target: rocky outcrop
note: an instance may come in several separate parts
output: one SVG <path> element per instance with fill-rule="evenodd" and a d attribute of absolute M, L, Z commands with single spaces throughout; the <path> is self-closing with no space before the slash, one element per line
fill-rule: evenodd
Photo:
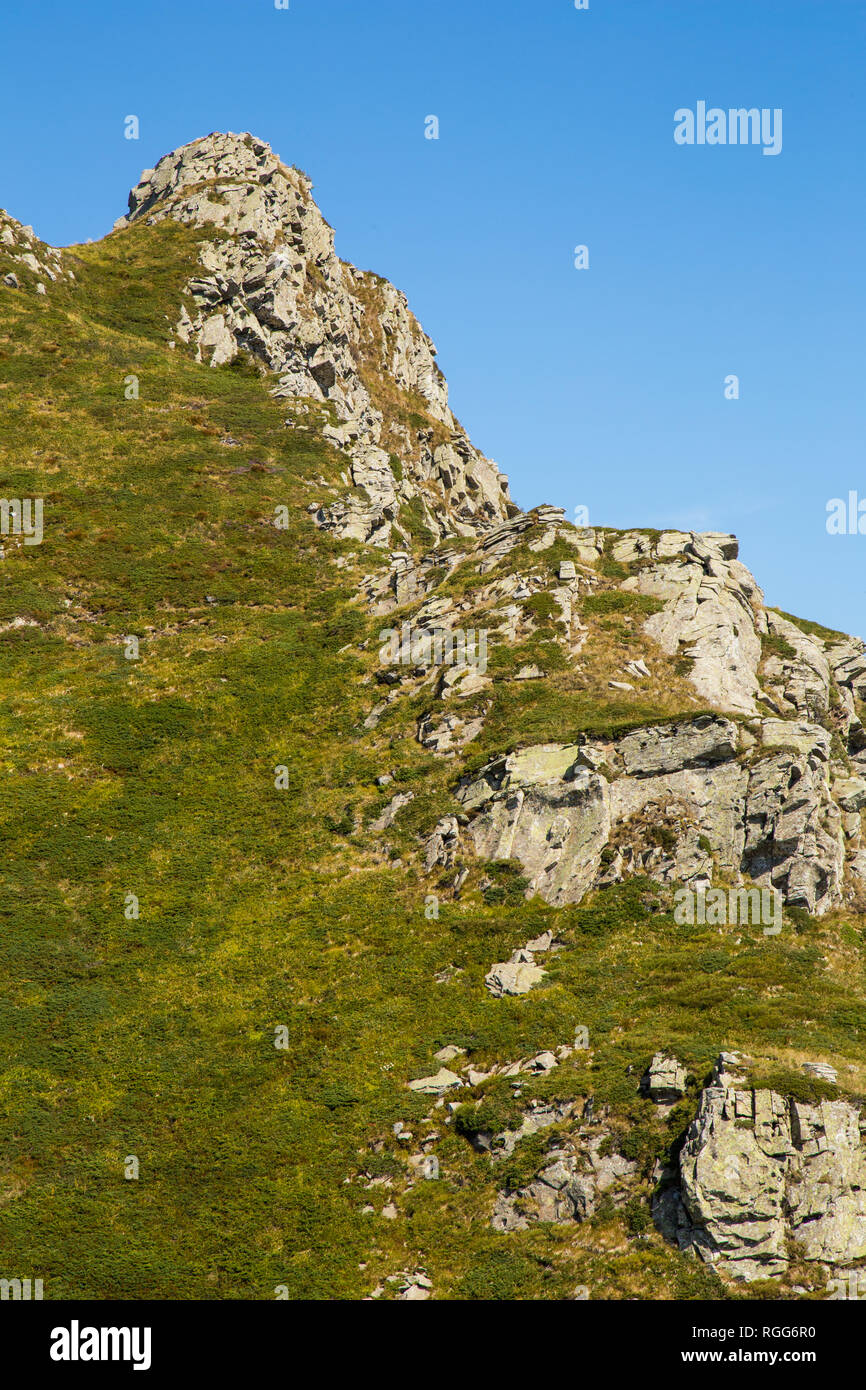
<path fill-rule="evenodd" d="M 842 1268 L 866 1256 L 866 1150 L 862 1141 L 866 1121 L 858 1108 L 841 1099 L 806 1104 L 771 1091 L 741 1089 L 742 1080 L 729 1075 L 723 1066 L 716 1071 L 715 1084 L 703 1090 L 697 1116 L 689 1128 L 679 1157 L 674 1183 L 657 1197 L 654 1210 L 657 1224 L 670 1239 L 732 1277 L 746 1280 L 783 1274 L 794 1252 L 804 1259 Z"/>
<path fill-rule="evenodd" d="M 545 974 L 544 968 L 538 965 L 535 958 L 537 954 L 545 953 L 556 954 L 562 949 L 562 944 L 555 941 L 552 932 L 546 931 L 513 952 L 508 962 L 495 963 L 485 977 L 485 986 L 494 997 L 500 998 L 506 995 L 518 995 L 525 994 L 536 985 L 541 983 Z"/>
<path fill-rule="evenodd" d="M 866 693 L 866 645 L 860 638 L 820 637 L 763 605 L 763 595 L 750 571 L 739 560 L 737 539 L 731 535 L 666 532 L 657 537 L 639 531 L 618 538 L 610 554 L 635 570 L 621 584 L 622 589 L 655 597 L 663 607 L 645 621 L 644 629 L 666 653 L 690 664 L 688 677 L 701 697 L 722 711 L 748 715 L 771 713 L 781 718 L 835 726 L 848 754 L 866 756 L 866 738 L 855 705 Z"/>
<path fill-rule="evenodd" d="M 652 598 L 659 609 L 642 620 L 642 629 L 717 712 L 640 728 L 613 739 L 582 737 L 573 744 L 533 746 L 493 760 L 456 793 L 471 822 L 461 842 L 483 859 L 519 859 L 531 881 L 531 890 L 555 905 L 579 901 L 587 891 L 638 873 L 701 890 L 718 874 L 780 892 L 788 903 L 818 913 L 866 893 L 866 859 L 861 818 L 866 802 L 866 737 L 858 713 L 866 685 L 866 647 L 860 639 L 808 631 L 763 605 L 760 589 L 738 558 L 735 536 L 675 532 L 614 534 L 571 526 L 557 509 L 544 507 L 503 522 L 479 538 L 459 563 L 483 577 L 520 545 L 538 554 L 567 542 L 577 558 L 516 573 L 498 568 L 495 576 L 455 600 L 431 594 L 437 571 L 403 553 L 368 598 L 377 611 L 420 599 L 412 625 L 446 632 L 483 614 L 493 649 L 533 637 L 532 605 L 535 595 L 549 594 L 559 614 L 546 639 L 558 643 L 577 672 L 592 623 L 608 560 L 624 568 L 616 589 Z M 482 734 L 495 692 L 495 678 L 452 668 L 412 673 L 430 684 L 437 700 L 418 719 L 417 738 L 433 755 L 452 759 Z M 633 656 L 618 669 L 637 683 L 652 677 L 652 652 Z M 544 679 L 543 668 L 529 665 L 513 673 L 513 679 Z M 608 684 L 629 695 L 634 685 L 613 679 Z M 447 574 L 460 558 L 450 555 Z"/>
<path fill-rule="evenodd" d="M 323 436 L 348 456 L 347 495 L 313 508 L 317 523 L 351 539 L 382 546 L 410 536 L 400 518 L 401 507 L 412 502 L 423 524 L 434 536 L 469 535 L 489 529 L 517 509 L 509 502 L 506 479 L 473 446 L 450 412 L 446 382 L 437 365 L 435 348 L 410 311 L 405 296 L 382 278 L 343 262 L 334 251 L 334 234 L 312 198 L 309 178 L 283 163 L 267 144 L 250 135 L 212 134 L 164 156 L 131 192 L 128 215 L 116 224 L 117 231 L 143 220 L 152 224 L 168 217 L 203 230 L 199 273 L 189 281 L 175 334 L 199 359 L 218 367 L 246 351 L 279 377 L 274 396 L 322 403 L 330 409 Z M 403 401 L 403 415 L 387 405 L 395 392 Z M 407 425 L 403 416 L 427 417 L 429 424 Z"/>
<path fill-rule="evenodd" d="M 658 598 L 665 607 L 646 621 L 645 628 L 667 654 L 691 659 L 692 665 L 690 678 L 703 699 L 733 713 L 756 714 L 759 689 L 757 670 L 761 657 L 762 595 L 752 575 L 738 559 L 737 538 L 727 535 L 665 532 L 655 541 L 644 532 L 626 533 L 612 548 L 613 558 L 625 563 L 640 562 L 637 572 L 624 581 L 621 588 Z"/>
<path fill-rule="evenodd" d="M 659 1105 L 674 1104 L 686 1091 L 687 1078 L 685 1069 L 675 1057 L 667 1056 L 660 1052 L 654 1056 L 642 1081 L 641 1092 Z"/>
<path fill-rule="evenodd" d="M 529 891 L 556 905 L 579 902 L 588 890 L 640 873 L 666 883 L 685 883 L 697 891 L 710 885 L 715 872 L 781 892 L 786 902 L 819 915 L 843 900 L 844 848 L 841 811 L 830 791 L 829 735 L 821 726 L 767 719 L 743 727 L 716 715 L 637 729 L 616 740 L 579 739 L 576 744 L 533 746 L 494 760 L 459 785 L 455 796 L 471 819 L 463 834 L 476 855 L 488 860 L 516 858 L 529 880 Z"/>
<path fill-rule="evenodd" d="M 419 1094 L 439 1096 L 450 1090 L 463 1084 L 459 1076 L 443 1066 L 436 1074 L 414 1080 L 409 1082 L 409 1088 Z"/>
<path fill-rule="evenodd" d="M 32 226 L 24 226 L 0 209 L 0 281 L 5 289 L 34 292 L 40 295 L 47 294 L 49 285 L 63 281 L 74 281 L 74 274 L 64 266 L 62 252 L 37 239 Z"/>
<path fill-rule="evenodd" d="M 545 1156 L 544 1164 L 527 1186 L 513 1193 L 501 1192 L 497 1195 L 491 1225 L 497 1230 L 505 1232 L 524 1229 L 536 1222 L 561 1223 L 584 1220 L 595 1215 L 600 1197 L 607 1196 L 616 1207 L 628 1196 L 628 1182 L 638 1171 L 637 1164 L 610 1150 L 610 1137 L 603 1130 L 590 1134 L 583 1125 L 574 1134 L 553 1142 Z"/>

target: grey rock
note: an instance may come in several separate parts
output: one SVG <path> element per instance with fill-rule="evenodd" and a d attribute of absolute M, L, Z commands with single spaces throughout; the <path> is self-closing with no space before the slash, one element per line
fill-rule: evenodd
<path fill-rule="evenodd" d="M 529 882 L 528 895 L 537 894 L 556 906 L 580 901 L 590 888 L 641 873 L 665 882 L 708 887 L 717 869 L 737 881 L 780 892 L 785 901 L 819 916 L 843 901 L 847 836 L 856 854 L 860 822 L 843 827 L 842 812 L 832 795 L 829 735 L 822 726 L 770 718 L 755 724 L 756 736 L 722 716 L 709 715 L 636 729 L 617 740 L 531 746 L 494 760 L 457 786 L 456 798 L 470 818 L 465 837 L 482 859 L 518 859 Z M 660 825 L 671 829 L 666 848 L 655 838 Z M 615 853 L 601 858 L 608 845 L 615 845 Z M 753 754 L 747 764 L 740 751 Z"/>
<path fill-rule="evenodd" d="M 436 364 L 436 348 L 410 312 L 405 296 L 388 283 L 337 258 L 333 233 L 312 198 L 310 181 L 298 170 L 286 166 L 267 144 L 247 134 L 208 135 L 164 156 L 130 193 L 129 214 L 116 225 L 119 231 L 141 220 L 152 223 L 171 218 L 204 232 L 198 270 L 185 289 L 195 311 L 180 305 L 176 336 L 216 367 L 243 350 L 251 354 L 275 375 L 275 397 L 326 403 L 336 418 L 327 421 L 329 440 L 348 456 L 354 492 L 316 510 L 316 523 L 344 537 L 376 546 L 388 546 L 393 528 L 404 541 L 409 538 L 400 521 L 401 506 L 412 502 L 436 537 L 480 534 L 508 517 L 507 480 L 472 445 L 450 411 L 446 384 Z M 400 438 L 383 437 L 383 416 L 357 367 L 362 348 L 377 357 L 376 370 L 399 390 L 420 397 L 429 417 L 447 427 L 449 441 L 433 446 L 431 433 L 402 427 Z M 395 478 L 388 455 L 399 456 L 403 478 Z"/>
<path fill-rule="evenodd" d="M 582 1134 L 570 1137 L 549 1152 L 545 1163 L 526 1187 L 513 1194 L 500 1192 L 496 1199 L 491 1223 L 494 1229 L 505 1231 L 524 1229 L 536 1222 L 563 1224 L 583 1221 L 594 1215 L 601 1195 L 606 1194 L 618 1206 L 627 1198 L 630 1181 L 638 1172 L 638 1165 L 615 1153 L 600 1154 L 608 1136 L 602 1131 L 589 1138 Z"/>
<path fill-rule="evenodd" d="M 440 819 L 426 843 L 425 850 L 425 871 L 430 874 L 436 866 L 449 867 L 453 864 L 459 845 L 459 826 L 456 816 L 451 815 Z"/>
<path fill-rule="evenodd" d="M 449 1090 L 463 1085 L 461 1078 L 447 1068 L 443 1066 L 436 1074 L 408 1082 L 409 1089 L 420 1094 L 440 1096 Z"/>
<path fill-rule="evenodd" d="M 632 776 L 645 776 L 677 771 L 691 767 L 715 764 L 735 757 L 737 750 L 737 727 L 731 721 L 706 715 L 693 721 L 652 726 L 627 735 L 619 742 L 618 749 L 627 773 Z"/>
<path fill-rule="evenodd" d="M 741 1090 L 719 1084 L 703 1091 L 697 1117 L 689 1128 L 679 1159 L 678 1184 L 662 1193 L 654 1204 L 657 1223 L 667 1236 L 732 1277 L 746 1280 L 782 1274 L 789 1264 L 791 1241 L 797 1242 L 806 1260 L 842 1267 L 866 1256 L 866 1155 L 861 1136 L 862 1115 L 846 1101 L 826 1101 L 810 1106 L 766 1090 Z"/>
<path fill-rule="evenodd" d="M 489 992 L 497 999 L 505 995 L 522 995 L 528 993 L 533 987 L 541 982 L 545 974 L 544 970 L 533 962 L 531 955 L 526 962 L 501 962 L 492 966 L 485 978 L 485 984 Z"/>
<path fill-rule="evenodd" d="M 657 1103 L 663 1104 L 675 1102 L 686 1092 L 686 1070 L 676 1059 L 659 1052 L 653 1057 L 642 1083 L 643 1092 Z"/>
<path fill-rule="evenodd" d="M 525 950 L 530 953 L 534 953 L 538 952 L 542 953 L 550 950 L 553 944 L 554 939 L 552 931 L 548 931 L 526 943 Z"/>
<path fill-rule="evenodd" d="M 802 1064 L 802 1070 L 807 1074 L 828 1082 L 834 1085 L 837 1083 L 838 1075 L 837 1070 L 829 1064 L 817 1062 L 806 1062 Z"/>
<path fill-rule="evenodd" d="M 414 800 L 414 792 L 410 791 L 405 793 L 397 793 L 378 817 L 370 823 L 370 830 L 375 833 L 380 833 L 392 825 L 399 811 Z"/>
<path fill-rule="evenodd" d="M 449 756 L 476 738 L 483 728 L 483 717 L 464 719 L 455 714 L 447 713 L 435 716 L 427 715 L 421 719 L 418 730 L 418 741 L 424 747 L 435 753 Z"/>

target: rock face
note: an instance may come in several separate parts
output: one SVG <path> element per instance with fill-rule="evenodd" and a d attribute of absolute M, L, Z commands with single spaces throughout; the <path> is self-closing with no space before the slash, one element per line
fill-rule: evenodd
<path fill-rule="evenodd" d="M 794 1240 L 805 1259 L 843 1267 L 866 1256 L 866 1151 L 862 1141 L 866 1122 L 858 1109 L 841 1100 L 807 1105 L 767 1090 L 738 1090 L 722 1073 L 719 1084 L 704 1089 L 697 1117 L 688 1130 L 679 1158 L 678 1183 L 656 1199 L 655 1220 L 670 1238 L 733 1277 L 747 1280 L 784 1273 Z"/>
<path fill-rule="evenodd" d="M 446 382 L 437 365 L 435 347 L 410 312 L 405 296 L 382 278 L 341 261 L 334 251 L 334 234 L 313 200 L 309 178 L 284 164 L 265 143 L 250 135 L 213 134 L 165 155 L 130 193 L 129 213 L 116 224 L 117 231 L 143 219 L 152 224 L 168 217 L 201 229 L 200 273 L 189 282 L 175 335 L 214 367 L 229 362 L 244 349 L 280 378 L 272 394 L 330 407 L 324 437 L 348 455 L 350 494 L 316 510 L 316 522 L 347 537 L 382 546 L 392 543 L 392 526 L 404 543 L 409 537 L 399 519 L 401 505 L 412 502 L 433 536 L 470 535 L 490 528 L 516 510 L 509 501 L 505 477 L 475 449 L 450 412 Z M 430 425 L 408 426 L 390 409 L 387 427 L 382 406 L 397 391 L 408 415 L 426 415 Z"/>
<path fill-rule="evenodd" d="M 575 744 L 534 746 L 495 760 L 457 788 L 457 799 L 472 818 L 464 833 L 476 854 L 487 860 L 518 859 L 534 892 L 555 906 L 578 902 L 592 888 L 640 873 L 666 883 L 684 883 L 697 891 L 710 885 L 715 870 L 742 882 L 746 876 L 758 887 L 779 890 L 788 904 L 803 906 L 818 916 L 842 901 L 845 852 L 841 809 L 831 794 L 829 736 L 822 726 L 776 720 L 757 721 L 747 729 L 721 717 L 706 717 L 647 727 L 610 741 L 582 739 Z"/>
<path fill-rule="evenodd" d="M 756 673 L 761 655 L 761 639 L 755 620 L 762 604 L 762 594 L 750 572 L 738 559 L 736 537 L 710 534 L 685 536 L 681 533 L 663 533 L 655 545 L 642 532 L 625 535 L 613 548 L 612 555 L 622 561 L 637 558 L 653 560 L 624 582 L 623 588 L 662 599 L 666 607 L 648 620 L 644 628 L 670 656 L 680 653 L 693 661 L 692 680 L 702 698 L 729 711 L 754 715 L 759 687 Z"/>
<path fill-rule="evenodd" d="M 455 790 L 470 825 L 451 828 L 446 857 L 436 839 L 427 847 L 433 862 L 452 862 L 466 849 L 483 859 L 516 858 L 530 879 L 530 890 L 555 905 L 578 902 L 588 891 L 639 873 L 700 891 L 720 877 L 780 893 L 785 902 L 819 915 L 844 902 L 866 897 L 866 862 L 861 819 L 866 802 L 866 736 L 858 713 L 866 688 L 866 643 L 817 629 L 814 636 L 764 606 L 759 588 L 737 557 L 736 537 L 725 535 L 607 533 L 570 526 L 556 509 L 544 507 L 509 519 L 483 535 L 464 553 L 463 564 L 481 576 L 498 564 L 496 575 L 457 599 L 434 596 L 427 562 L 403 556 L 366 596 L 375 613 L 420 599 L 412 624 L 434 632 L 480 621 L 472 606 L 483 604 L 493 649 L 532 638 L 531 604 L 541 594 L 552 599 L 558 660 L 579 672 L 603 577 L 597 562 L 604 556 L 633 571 L 616 585 L 625 602 L 633 594 L 654 600 L 655 612 L 639 607 L 642 634 L 677 659 L 677 675 L 701 695 L 717 712 L 659 722 L 608 739 L 581 735 L 576 741 L 525 747 L 493 760 Z M 429 680 L 436 697 L 418 719 L 417 740 L 436 757 L 454 758 L 482 734 L 496 695 L 496 676 L 425 668 L 416 678 Z M 553 545 L 572 545 L 577 559 L 522 573 L 503 573 L 501 563 L 518 544 L 541 555 Z M 642 683 L 653 678 L 651 654 L 626 662 L 621 669 Z M 517 669 L 514 678 L 545 679 L 541 666 Z M 635 694 L 630 682 L 609 682 L 627 695 Z M 608 590 L 614 610 L 619 595 Z"/>
<path fill-rule="evenodd" d="M 664 606 L 645 622 L 645 630 L 667 654 L 691 661 L 690 679 L 701 697 L 721 710 L 748 715 L 771 712 L 785 719 L 798 718 L 809 724 L 823 723 L 831 711 L 834 682 L 843 707 L 833 714 L 840 733 L 856 754 L 866 743 L 854 703 L 866 686 L 866 644 L 857 637 L 834 642 L 809 635 L 780 614 L 764 607 L 762 592 L 749 570 L 738 560 L 738 541 L 731 535 L 666 532 L 656 539 L 643 532 L 630 532 L 617 539 L 610 552 L 616 560 L 636 565 L 636 571 L 622 582 L 623 590 L 655 597 Z"/>

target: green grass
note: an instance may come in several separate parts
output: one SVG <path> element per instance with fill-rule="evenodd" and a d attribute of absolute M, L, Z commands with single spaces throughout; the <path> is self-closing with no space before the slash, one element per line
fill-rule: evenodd
<path fill-rule="evenodd" d="M 788 661 L 795 660 L 797 656 L 797 650 L 783 637 L 776 634 L 764 634 L 761 639 L 762 655 L 763 660 L 773 657 Z"/>
<path fill-rule="evenodd" d="M 625 615 L 637 617 L 647 617 L 661 610 L 664 604 L 656 598 L 618 589 L 601 591 L 587 596 L 583 601 L 583 613 L 594 616 Z"/>
<path fill-rule="evenodd" d="M 405 1083 L 436 1068 L 433 1052 L 455 1041 L 478 1066 L 556 1047 L 586 1025 L 591 1049 L 525 1086 L 523 1099 L 598 1097 L 620 1139 L 646 1162 L 679 1142 L 697 1091 L 664 1124 L 636 1090 L 642 1070 L 658 1047 L 673 1050 L 700 1079 L 721 1047 L 740 1047 L 781 1066 L 792 1049 L 864 1064 L 861 926 L 805 923 L 775 939 L 674 926 L 661 890 L 636 882 L 562 912 L 525 898 L 513 866 L 474 868 L 459 900 L 451 896 L 452 873 L 423 878 L 413 857 L 470 761 L 511 746 L 591 730 L 612 732 L 660 717 L 657 707 L 533 683 L 498 682 L 482 742 L 450 765 L 431 758 L 414 740 L 415 704 L 400 702 L 375 731 L 365 731 L 372 654 L 358 650 L 371 624 L 353 598 L 368 558 L 315 530 L 305 510 L 342 463 L 315 435 L 285 429 L 285 410 L 253 371 L 202 367 L 168 339 L 195 249 L 194 235 L 167 223 L 122 233 L 71 255 L 77 286 L 0 296 L 0 447 L 7 495 L 45 497 L 45 542 L 37 548 L 9 544 L 0 571 L 0 652 L 3 664 L 0 942 L 2 1067 L 0 1075 L 0 1243 L 5 1271 L 45 1278 L 46 1298 L 268 1299 L 284 1284 L 293 1298 L 361 1298 L 398 1269 L 425 1268 L 440 1298 L 563 1299 L 580 1283 L 596 1298 L 721 1297 L 719 1281 L 645 1228 L 647 1188 L 627 1216 L 606 1211 L 588 1228 L 540 1227 L 502 1237 L 488 1227 L 495 1191 L 529 1171 L 536 1153 L 519 1149 L 505 1174 Z M 542 986 L 523 999 L 494 1000 L 482 986 L 488 967 L 548 927 L 565 943 Z M 419 1135 L 437 1130 L 442 1179 L 410 1185 L 406 1149 L 392 1134 L 399 1119 Z M 365 826 L 397 788 L 417 793 L 386 837 L 401 866 Z M 512 1099 L 503 1087 L 464 1095 L 496 1109 Z M 126 375 L 140 377 L 140 400 L 123 399 Z M 126 636 L 139 637 L 140 660 L 124 658 Z M 270 524 L 283 504 L 292 518 L 288 531 Z M 397 1221 L 378 1215 L 388 1196 L 398 1204 Z M 139 1179 L 123 1177 L 129 1155 L 139 1159 Z M 287 768 L 288 790 L 274 787 L 275 767 Z M 386 792 L 374 785 L 383 769 L 395 775 Z"/>
<path fill-rule="evenodd" d="M 831 644 L 849 640 L 847 634 L 826 627 L 816 622 L 796 617 L 775 607 L 772 611 L 777 613 L 781 617 L 796 626 L 807 635 L 816 637 Z"/>

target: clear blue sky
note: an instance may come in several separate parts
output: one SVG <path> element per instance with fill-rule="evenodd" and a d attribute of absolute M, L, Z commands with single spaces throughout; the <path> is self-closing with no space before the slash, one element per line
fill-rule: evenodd
<path fill-rule="evenodd" d="M 827 536 L 825 502 L 854 488 L 866 499 L 864 456 L 864 178 L 866 3 L 848 0 L 590 0 L 589 11 L 575 11 L 573 0 L 293 0 L 285 12 L 268 0 L 43 0 L 6 8 L 0 57 L 0 205 L 56 245 L 100 237 L 126 208 L 127 190 L 164 152 L 215 129 L 251 130 L 310 174 L 342 256 L 397 283 L 437 343 L 455 411 L 478 443 L 509 475 L 519 504 L 587 505 L 592 523 L 733 530 L 770 603 L 866 637 L 866 536 Z M 783 108 L 783 150 L 777 158 L 750 147 L 680 147 L 673 140 L 674 110 L 708 106 Z M 141 140 L 123 139 L 124 116 L 140 116 Z M 573 268 L 576 244 L 589 245 L 590 269 Z M 740 377 L 740 400 L 723 398 L 727 374 Z M 424 118 L 439 116 L 440 140 L 424 139 Z"/>

